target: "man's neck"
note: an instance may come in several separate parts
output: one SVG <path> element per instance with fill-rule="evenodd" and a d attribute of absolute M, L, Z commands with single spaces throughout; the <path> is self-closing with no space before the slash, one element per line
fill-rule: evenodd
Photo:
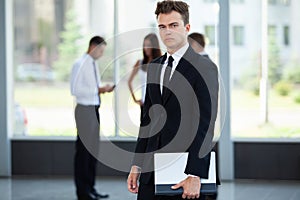
<path fill-rule="evenodd" d="M 91 51 L 90 53 L 88 50 L 87 54 L 95 61 L 96 60 L 93 55 Z"/>

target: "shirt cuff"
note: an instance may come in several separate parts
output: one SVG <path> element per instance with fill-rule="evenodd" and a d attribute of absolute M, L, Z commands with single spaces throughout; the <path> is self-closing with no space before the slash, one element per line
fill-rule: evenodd
<path fill-rule="evenodd" d="M 193 178 L 200 177 L 195 175 L 189 174 L 188 174 L 188 177 L 195 177 Z"/>
<path fill-rule="evenodd" d="M 134 173 L 141 173 L 141 167 L 137 166 L 138 165 L 134 165 L 131 167 L 131 171 L 129 172 Z"/>

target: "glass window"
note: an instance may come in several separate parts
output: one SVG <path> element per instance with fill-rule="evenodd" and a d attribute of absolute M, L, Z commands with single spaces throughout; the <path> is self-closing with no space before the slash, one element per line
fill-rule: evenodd
<path fill-rule="evenodd" d="M 277 0 L 268 0 L 268 2 L 270 5 L 274 5 L 277 4 Z"/>
<path fill-rule="evenodd" d="M 205 34 L 208 40 L 208 45 L 215 45 L 215 40 L 216 36 L 215 38 L 216 33 L 215 26 L 213 25 L 206 25 L 205 28 Z"/>
<path fill-rule="evenodd" d="M 117 121 L 118 136 L 125 137 L 137 136 L 139 128 L 140 116 L 140 107 L 135 103 L 133 101 L 129 91 L 127 82 L 134 65 L 137 61 L 137 60 L 142 58 L 142 47 L 143 39 L 149 32 L 153 32 L 158 35 L 156 16 L 153 14 L 157 3 L 153 1 L 147 1 L 133 0 L 131 1 L 119 1 L 119 27 L 120 35 L 117 36 L 120 57 L 117 58 L 120 65 L 117 79 L 119 80 L 117 89 L 118 93 L 118 97 L 116 101 L 118 110 L 116 115 Z M 190 6 L 190 22 L 193 28 L 192 28 L 191 32 L 200 32 L 205 33 L 204 28 L 204 22 L 200 19 L 204 18 L 207 14 L 204 7 L 204 3 L 197 0 L 191 0 L 187 2 Z M 139 99 L 141 96 L 141 86 L 142 78 L 139 73 L 134 80 L 133 85 L 136 91 L 135 93 Z M 213 29 L 211 35 L 212 44 L 214 44 L 216 34 L 215 29 Z M 214 25 L 216 17 L 214 12 L 211 18 L 208 19 L 212 21 Z M 165 47 L 161 42 L 160 45 L 163 54 L 165 51 Z M 213 48 L 207 47 L 207 52 L 210 53 L 215 50 Z M 132 12 L 128 12 L 131 8 L 140 8 Z M 213 4 L 206 5 L 209 9 L 213 9 Z M 212 59 L 215 58 L 211 53 Z M 135 17 L 139 15 L 139 18 Z M 200 10 L 204 12 L 199 12 Z"/>
<path fill-rule="evenodd" d="M 276 25 L 269 25 L 268 28 L 268 33 L 269 37 L 276 37 L 277 35 L 277 29 Z"/>
<path fill-rule="evenodd" d="M 245 0 L 231 0 L 231 3 L 236 3 L 241 4 L 245 2 Z"/>
<path fill-rule="evenodd" d="M 267 43 L 268 65 L 268 84 L 267 97 L 263 97 L 261 85 L 263 67 L 261 62 L 262 58 L 262 32 L 261 28 L 262 18 L 252 18 L 253 12 L 262 11 L 261 3 L 256 3 L 244 5 L 240 5 L 238 9 L 231 4 L 230 25 L 240 24 L 248 29 L 244 28 L 243 33 L 252 37 L 244 37 L 244 49 L 234 45 L 231 46 L 230 61 L 232 85 L 232 104 L 231 117 L 232 136 L 235 138 L 275 138 L 279 139 L 286 138 L 300 138 L 300 128 L 299 123 L 294 119 L 299 118 L 300 104 L 300 94 L 298 89 L 300 81 L 300 53 L 294 42 L 299 44 L 297 36 L 300 24 L 297 22 L 300 16 L 299 11 L 300 5 L 300 1 L 293 1 L 293 7 L 288 7 L 278 6 L 268 7 L 268 39 Z M 269 4 L 275 3 L 286 4 L 290 3 L 287 1 L 269 1 Z M 282 46 L 282 41 L 290 47 Z M 233 30 L 233 35 L 240 29 Z M 282 26 L 288 21 L 290 24 Z M 246 17 L 240 18 L 241 14 Z"/>
<path fill-rule="evenodd" d="M 268 3 L 271 5 L 280 5 L 289 6 L 291 2 L 290 0 L 268 0 Z"/>
<path fill-rule="evenodd" d="M 233 39 L 234 45 L 238 45 L 239 46 L 244 45 L 244 27 L 242 26 L 233 26 Z"/>
<path fill-rule="evenodd" d="M 283 28 L 283 32 L 284 44 L 285 46 L 289 46 L 290 44 L 290 30 L 289 26 L 284 26 Z"/>
<path fill-rule="evenodd" d="M 142 50 L 143 38 L 150 32 L 158 33 L 155 12 L 156 1 L 142 1 L 138 0 L 126 1 L 118 1 L 118 24 L 114 24 L 114 5 L 112 0 L 75 1 L 71 0 L 60 1 L 48 0 L 14 0 L 14 74 L 15 78 L 14 91 L 16 112 L 15 135 L 40 136 L 76 136 L 74 114 L 75 101 L 70 93 L 69 78 L 72 65 L 77 58 L 87 51 L 89 39 L 97 33 L 106 39 L 107 46 L 103 56 L 97 61 L 103 84 L 118 83 L 114 93 L 102 95 L 102 102 L 100 110 L 101 132 L 104 136 L 117 137 L 132 137 L 138 134 L 140 115 L 140 107 L 132 99 L 128 88 L 127 81 L 135 63 L 142 58 Z M 216 30 L 218 15 L 218 11 L 212 12 L 216 4 L 207 4 L 202 1 L 190 0 L 190 17 L 193 27 L 191 31 L 205 33 L 209 44 L 206 48 L 212 59 L 217 58 L 216 47 L 212 46 L 216 43 Z M 141 97 L 141 87 L 142 78 L 137 77 L 134 81 L 137 96 Z M 118 49 L 114 49 L 114 42 L 117 42 Z M 119 32 L 114 36 L 115 26 Z M 162 53 L 166 50 L 161 43 Z M 214 24 L 204 28 L 206 24 Z M 198 20 L 207 18 L 206 21 Z M 206 17 L 209 13 L 211 17 Z"/>
<path fill-rule="evenodd" d="M 15 105 L 15 116 L 14 135 L 43 136 L 75 136 L 76 132 L 74 118 L 74 100 L 70 93 L 69 80 L 70 71 L 75 60 L 87 50 L 87 44 L 92 32 L 101 33 L 104 37 L 112 34 L 112 27 L 107 24 L 112 24 L 113 17 L 106 19 L 102 15 L 110 16 L 110 14 L 104 10 L 101 12 L 94 8 L 100 5 L 91 5 L 85 1 L 79 4 L 71 0 L 58 1 L 48 0 L 28 0 L 24 1 L 14 0 L 13 8 L 14 30 L 14 74 L 15 82 L 14 87 Z M 100 2 L 102 6 L 109 8 L 109 0 Z M 96 17 L 97 25 L 90 24 Z M 96 1 L 91 1 L 91 4 L 100 4 Z M 104 84 L 108 80 L 104 78 L 103 80 Z M 109 49 L 105 54 L 110 54 Z"/>
<path fill-rule="evenodd" d="M 60 33 L 63 29 L 61 22 L 65 16 L 65 12 L 70 8 L 70 1 L 60 1 L 54 4 L 52 0 L 40 1 L 20 1 L 14 0 L 14 60 L 15 82 L 14 86 L 15 98 L 16 103 L 22 112 L 16 112 L 16 119 L 25 119 L 23 120 L 16 120 L 14 134 L 19 135 L 76 135 L 73 126 L 71 118 L 72 114 L 71 110 L 72 106 L 72 100 L 69 94 L 67 85 L 63 83 L 57 85 L 54 62 L 58 55 L 57 45 L 61 42 Z M 63 67 L 68 69 L 68 66 Z"/>
<path fill-rule="evenodd" d="M 218 2 L 218 0 L 202 0 L 206 3 L 213 3 Z"/>
<path fill-rule="evenodd" d="M 282 5 L 289 6 L 291 4 L 291 0 L 280 0 L 280 1 Z"/>

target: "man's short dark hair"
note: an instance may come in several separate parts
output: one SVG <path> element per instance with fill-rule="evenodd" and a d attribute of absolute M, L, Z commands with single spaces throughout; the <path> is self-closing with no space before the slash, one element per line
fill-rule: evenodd
<path fill-rule="evenodd" d="M 162 13 L 163 14 L 168 14 L 172 12 L 173 11 L 175 11 L 181 14 L 183 20 L 185 25 L 189 23 L 189 12 L 188 7 L 189 7 L 185 2 L 179 1 L 169 0 L 165 0 L 161 2 L 156 3 L 158 4 L 157 5 L 155 12 L 157 19 L 158 17 L 158 15 Z"/>
<path fill-rule="evenodd" d="M 191 33 L 188 37 L 189 42 L 191 43 L 193 41 L 198 42 L 196 43 L 200 44 L 204 49 L 206 44 L 205 41 L 205 36 L 203 34 L 199 33 Z"/>
<path fill-rule="evenodd" d="M 89 46 L 96 45 L 100 45 L 101 44 L 106 45 L 106 43 L 104 39 L 105 38 L 103 38 L 99 36 L 94 36 L 94 37 L 90 39 Z"/>

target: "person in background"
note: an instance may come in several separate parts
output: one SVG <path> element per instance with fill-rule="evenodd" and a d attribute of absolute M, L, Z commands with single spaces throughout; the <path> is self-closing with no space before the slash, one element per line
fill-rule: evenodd
<path fill-rule="evenodd" d="M 128 80 L 128 86 L 132 97 L 135 103 L 137 103 L 141 108 L 142 113 L 146 90 L 147 69 L 149 63 L 154 59 L 161 56 L 161 52 L 158 39 L 156 35 L 157 34 L 151 33 L 147 35 L 146 35 L 143 42 L 143 58 L 137 61 L 133 67 L 133 69 Z M 134 92 L 133 86 L 132 84 L 134 79 L 138 73 L 139 73 L 141 81 L 141 88 L 142 94 L 141 99 L 137 99 Z"/>
<path fill-rule="evenodd" d="M 205 36 L 203 34 L 194 32 L 195 33 L 191 33 L 188 37 L 188 40 L 190 44 L 194 50 L 196 52 L 205 57 L 209 58 L 208 54 L 205 51 L 205 47 L 206 43 L 205 40 Z"/>
<path fill-rule="evenodd" d="M 74 160 L 74 176 L 77 196 L 79 200 L 96 200 L 102 198 L 107 198 L 109 194 L 101 194 L 96 191 L 95 186 L 96 167 L 97 159 L 93 156 L 96 156 L 99 149 L 99 130 L 100 128 L 99 109 L 101 102 L 100 95 L 104 93 L 113 91 L 114 87 L 109 85 L 102 86 L 99 72 L 96 60 L 100 58 L 103 54 L 106 44 L 103 38 L 99 36 L 91 37 L 89 44 L 88 51 L 75 62 L 72 69 L 71 78 L 71 94 L 76 98 L 75 119 L 77 131 L 76 150 Z"/>
<path fill-rule="evenodd" d="M 205 41 L 205 37 L 204 35 L 200 33 L 195 32 L 190 34 L 189 33 L 188 40 L 189 43 L 196 53 L 198 53 L 203 56 L 210 59 L 209 55 L 206 53 L 205 48 L 206 44 Z M 218 173 L 218 163 L 216 160 L 216 168 L 217 166 L 216 175 L 216 184 L 219 185 L 221 184 Z M 207 196 L 207 200 L 213 200 L 217 199 L 217 193 L 208 197 Z M 217 150 L 216 146 L 214 146 L 213 150 L 216 154 L 217 156 Z"/>

